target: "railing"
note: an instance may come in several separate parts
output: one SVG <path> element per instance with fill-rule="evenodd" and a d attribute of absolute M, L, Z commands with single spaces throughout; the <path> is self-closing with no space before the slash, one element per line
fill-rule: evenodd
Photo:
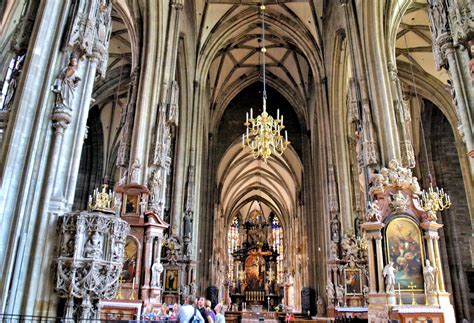
<path fill-rule="evenodd" d="M 9 314 L 0 314 L 0 322 L 3 323 L 71 323 L 76 321 L 70 318 L 53 317 L 43 316 L 17 315 Z M 149 319 L 143 318 L 138 320 L 134 315 L 130 314 L 108 313 L 101 313 L 101 319 L 81 320 L 81 322 L 140 322 L 171 323 L 177 323 L 177 320 L 169 320 Z"/>

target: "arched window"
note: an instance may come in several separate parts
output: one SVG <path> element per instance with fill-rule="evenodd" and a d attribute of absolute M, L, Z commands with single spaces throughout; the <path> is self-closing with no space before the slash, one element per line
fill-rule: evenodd
<path fill-rule="evenodd" d="M 239 231 L 238 233 L 239 227 L 239 220 L 237 216 L 235 216 L 229 228 L 228 233 L 228 238 L 227 236 L 228 241 L 227 245 L 228 245 L 229 267 L 229 272 L 228 270 L 229 278 L 232 279 L 232 274 L 234 270 L 234 260 L 232 254 L 235 251 L 239 248 L 240 244 Z"/>
<path fill-rule="evenodd" d="M 272 219 L 271 217 L 272 225 L 272 235 L 273 249 L 278 252 L 279 255 L 277 259 L 277 283 L 281 283 L 284 279 L 283 274 L 284 276 L 283 263 L 283 230 L 280 224 L 279 220 L 276 216 L 272 214 Z"/>

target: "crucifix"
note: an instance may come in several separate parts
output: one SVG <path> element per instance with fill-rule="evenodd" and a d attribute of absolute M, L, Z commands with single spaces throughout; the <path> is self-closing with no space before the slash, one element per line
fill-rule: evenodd
<path fill-rule="evenodd" d="M 412 304 L 410 305 L 417 305 L 414 294 L 414 288 L 416 288 L 416 284 L 415 286 L 412 281 L 411 283 L 410 281 L 410 285 L 409 283 L 408 288 L 410 288 L 412 293 Z"/>

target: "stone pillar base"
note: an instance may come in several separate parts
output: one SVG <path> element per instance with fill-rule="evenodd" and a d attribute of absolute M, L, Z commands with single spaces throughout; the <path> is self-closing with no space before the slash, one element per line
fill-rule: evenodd
<path fill-rule="evenodd" d="M 454 309 L 451 303 L 450 302 L 450 294 L 446 292 L 439 292 L 437 296 L 440 308 L 443 310 L 444 320 L 446 322 L 456 322 L 455 316 Z"/>
<path fill-rule="evenodd" d="M 395 294 L 386 294 L 387 305 L 390 306 L 394 306 L 398 303 L 396 303 L 396 298 Z"/>

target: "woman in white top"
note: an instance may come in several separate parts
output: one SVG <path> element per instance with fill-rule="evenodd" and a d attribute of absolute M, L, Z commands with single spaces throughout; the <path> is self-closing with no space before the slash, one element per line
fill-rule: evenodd
<path fill-rule="evenodd" d="M 223 305 L 220 303 L 219 303 L 215 306 L 214 310 L 216 314 L 216 316 L 215 323 L 225 323 L 225 316 L 223 314 Z"/>

